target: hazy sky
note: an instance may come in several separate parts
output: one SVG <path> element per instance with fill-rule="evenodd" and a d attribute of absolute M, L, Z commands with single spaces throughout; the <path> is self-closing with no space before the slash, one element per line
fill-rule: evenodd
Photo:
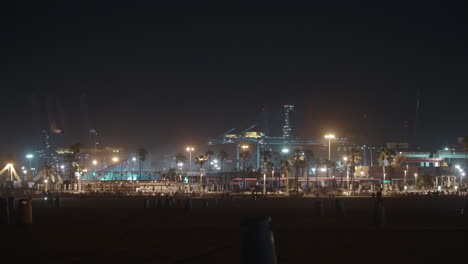
<path fill-rule="evenodd" d="M 38 1 L 32 5 L 21 3 L 4 9 L 0 46 L 3 126 L 0 141 L 5 151 L 19 151 L 33 147 L 38 138 L 37 124 L 47 117 L 46 112 L 32 113 L 46 106 L 47 98 L 58 98 L 68 127 L 67 136 L 79 141 L 82 129 L 83 111 L 80 107 L 80 97 L 85 93 L 89 124 L 100 132 L 104 143 L 134 148 L 143 145 L 158 149 L 177 148 L 189 143 L 201 144 L 209 138 L 234 127 L 249 126 L 258 115 L 262 104 L 272 111 L 279 111 L 284 103 L 297 105 L 298 134 L 319 137 L 327 131 L 333 131 L 338 135 L 362 134 L 368 136 L 370 141 L 405 140 L 412 133 L 415 116 L 417 88 L 422 90 L 421 111 L 418 132 L 421 143 L 443 144 L 455 141 L 455 137 L 468 134 L 467 115 L 467 23 L 464 6 L 447 5 L 445 0 L 412 6 L 405 1 L 358 5 L 356 1 L 311 3 L 316 1 L 303 1 L 287 7 L 284 1 L 277 5 L 270 1 L 231 5 L 218 1 L 204 4 L 198 1 L 183 2 L 143 3 L 120 1 L 88 5 L 70 1 L 59 1 L 53 5 Z M 362 121 L 363 114 L 367 114 L 367 122 Z M 403 128 L 406 120 L 410 127 Z"/>

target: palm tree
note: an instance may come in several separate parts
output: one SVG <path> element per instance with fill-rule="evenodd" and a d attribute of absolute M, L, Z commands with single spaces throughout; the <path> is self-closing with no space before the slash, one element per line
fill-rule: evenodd
<path fill-rule="evenodd" d="M 310 166 L 312 165 L 313 161 L 314 155 L 313 151 L 309 149 L 306 149 L 302 152 L 304 153 L 304 157 L 306 162 L 306 173 L 307 181 L 306 186 L 307 184 L 307 189 L 309 189 L 309 178 Z"/>
<path fill-rule="evenodd" d="M 224 162 L 229 156 L 229 155 L 226 151 L 222 150 L 221 149 L 218 153 L 218 156 L 220 160 L 221 166 L 222 171 L 224 171 Z"/>
<path fill-rule="evenodd" d="M 224 172 L 224 166 L 224 162 L 229 156 L 229 155 L 226 151 L 222 150 L 221 149 L 218 153 L 218 159 L 219 157 L 221 167 L 221 171 Z M 224 177 L 222 178 L 223 182 L 222 184 L 223 188 L 227 188 L 225 184 L 226 184 L 226 174 L 224 173 L 223 174 Z"/>
<path fill-rule="evenodd" d="M 291 167 L 290 160 L 286 158 L 284 158 L 279 161 L 280 170 L 285 176 L 286 180 L 285 189 L 286 187 L 286 195 L 289 195 L 289 181 L 288 174 L 291 170 Z"/>
<path fill-rule="evenodd" d="M 271 174 L 273 179 L 274 176 L 273 173 L 274 169 L 274 165 L 275 166 L 273 162 L 267 161 L 269 162 L 267 162 L 264 164 L 265 168 L 265 173 L 267 174 Z"/>
<path fill-rule="evenodd" d="M 378 153 L 377 158 L 378 160 L 382 162 L 383 174 L 383 191 L 385 191 L 386 170 L 386 164 L 390 164 L 390 160 L 393 155 L 395 154 L 393 150 L 386 148 L 382 148 L 380 152 Z"/>
<path fill-rule="evenodd" d="M 187 158 L 184 154 L 180 153 L 179 153 L 177 154 L 176 154 L 174 158 L 175 160 L 176 166 L 179 166 L 179 164 L 183 165 L 183 164 L 187 159 Z M 181 165 L 179 168 L 181 172 L 183 171 L 183 167 Z"/>
<path fill-rule="evenodd" d="M 273 152 L 271 153 L 272 155 L 271 160 L 273 160 L 274 167 L 273 169 L 274 171 L 278 171 L 279 170 L 278 166 L 279 164 L 278 159 L 282 158 L 279 152 Z M 280 181 L 280 176 L 279 173 L 276 182 L 276 184 L 279 191 Z M 273 177 L 274 177 L 274 173 L 272 172 Z"/>
<path fill-rule="evenodd" d="M 146 161 L 148 153 L 148 151 L 147 150 L 143 148 L 139 148 L 137 151 L 137 154 L 139 162 L 139 174 L 140 182 L 142 179 L 142 166 L 144 161 Z"/>
<path fill-rule="evenodd" d="M 248 150 L 244 149 L 240 154 L 240 160 L 242 160 L 243 164 L 243 186 L 245 189 L 246 183 L 246 163 L 250 158 L 250 152 Z"/>
<path fill-rule="evenodd" d="M 207 159 L 208 163 L 208 171 L 211 172 L 211 161 L 212 157 L 214 154 L 215 153 L 211 150 L 207 150 L 209 151 L 206 151 L 205 156 L 206 156 L 208 160 Z"/>
<path fill-rule="evenodd" d="M 302 150 L 298 148 L 296 149 L 295 149 L 292 155 L 292 163 L 295 169 L 295 179 L 297 192 L 297 196 L 299 196 L 299 176 L 300 168 L 305 165 L 304 154 Z"/>
<path fill-rule="evenodd" d="M 326 163 L 319 158 L 314 158 L 315 175 L 316 179 L 316 186 L 318 190 L 319 188 L 319 184 L 318 180 L 319 172 L 318 174 L 319 170 L 319 166 L 321 166 L 325 164 Z"/>
<path fill-rule="evenodd" d="M 361 160 L 362 155 L 360 151 L 359 150 L 355 148 L 352 148 L 347 151 L 348 161 L 348 165 L 350 166 L 351 182 L 354 182 L 355 172 L 356 171 L 355 168 L 357 162 L 358 164 Z M 348 191 L 350 186 L 348 181 Z"/>
<path fill-rule="evenodd" d="M 196 165 L 200 165 L 200 187 L 201 193 L 203 190 L 203 179 L 202 181 L 203 173 L 203 165 L 208 161 L 208 157 L 205 155 L 201 155 L 203 156 L 198 156 L 196 159 Z"/>
<path fill-rule="evenodd" d="M 176 165 L 179 165 L 177 164 L 182 163 L 186 161 L 187 159 L 187 158 L 184 154 L 180 153 L 179 153 L 177 154 L 176 154 L 174 158 L 175 160 Z"/>
<path fill-rule="evenodd" d="M 65 156 L 65 161 L 68 163 L 69 167 L 69 171 L 68 180 L 71 184 L 75 182 L 75 176 L 76 172 L 80 170 L 79 159 L 79 152 L 80 154 L 82 147 L 83 149 L 83 144 L 79 143 L 75 143 L 69 147 L 68 152 Z"/>
<path fill-rule="evenodd" d="M 328 160 L 326 160 L 325 163 L 327 175 L 327 181 L 330 175 L 330 170 L 335 171 L 338 165 L 336 161 Z"/>
<path fill-rule="evenodd" d="M 266 163 L 268 163 L 273 156 L 273 153 L 271 151 L 267 150 L 263 150 L 262 152 L 261 150 L 261 154 L 260 152 L 263 162 L 263 169 L 266 170 Z"/>
<path fill-rule="evenodd" d="M 468 168 L 468 136 L 464 136 L 463 139 L 463 143 L 465 154 L 465 170 L 467 170 Z"/>

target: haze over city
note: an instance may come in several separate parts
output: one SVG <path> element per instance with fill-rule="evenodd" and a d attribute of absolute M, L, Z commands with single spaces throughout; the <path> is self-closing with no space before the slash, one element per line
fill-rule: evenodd
<path fill-rule="evenodd" d="M 298 263 L 461 263 L 467 259 L 466 238 L 468 219 L 468 145 L 467 10 L 462 2 L 436 1 L 373 1 L 250 1 L 246 3 L 222 1 L 73 1 L 10 1 L 1 7 L 0 75 L 2 126 L 0 135 L 0 230 L 5 241 L 0 263 L 234 263 L 257 264 Z"/>

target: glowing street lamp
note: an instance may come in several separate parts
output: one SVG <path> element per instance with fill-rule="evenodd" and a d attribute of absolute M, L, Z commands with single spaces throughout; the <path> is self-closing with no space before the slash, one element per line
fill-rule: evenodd
<path fill-rule="evenodd" d="M 287 154 L 291 151 L 287 148 L 283 148 L 282 151 L 283 154 Z"/>
<path fill-rule="evenodd" d="M 336 138 L 335 135 L 331 134 L 327 134 L 329 135 L 325 135 L 325 139 L 329 140 L 328 141 L 329 149 L 329 160 L 331 160 L 331 141 Z"/>
<path fill-rule="evenodd" d="M 407 176 L 408 170 L 405 170 L 404 173 L 404 186 L 406 187 Z"/>
<path fill-rule="evenodd" d="M 189 167 L 190 171 L 192 171 L 192 152 L 196 149 L 192 147 L 188 147 L 187 146 L 186 151 L 189 152 L 189 164 L 190 162 Z"/>
<path fill-rule="evenodd" d="M 93 165 L 97 165 L 98 163 L 98 161 L 97 160 L 93 160 L 92 163 Z"/>
<path fill-rule="evenodd" d="M 118 162 L 119 160 L 119 158 L 117 157 L 113 157 L 112 160 L 114 162 Z"/>
<path fill-rule="evenodd" d="M 29 161 L 29 170 L 32 170 L 32 160 L 34 157 L 34 155 L 32 154 L 28 154 L 25 156 Z"/>

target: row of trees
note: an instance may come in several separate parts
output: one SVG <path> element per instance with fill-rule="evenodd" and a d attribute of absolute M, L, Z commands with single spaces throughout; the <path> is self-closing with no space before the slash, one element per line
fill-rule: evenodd
<path fill-rule="evenodd" d="M 69 147 L 67 152 L 64 157 L 64 161 L 67 165 L 68 169 L 68 172 L 66 176 L 67 183 L 76 183 L 76 172 L 83 172 L 83 164 L 80 155 L 84 146 L 83 144 L 79 143 L 75 143 Z M 144 148 L 140 148 L 136 150 L 136 157 L 139 162 L 139 177 L 138 181 L 142 179 L 142 168 L 146 159 L 147 161 L 148 151 Z M 45 162 L 43 168 L 44 173 L 48 180 L 56 168 L 53 164 Z"/>

